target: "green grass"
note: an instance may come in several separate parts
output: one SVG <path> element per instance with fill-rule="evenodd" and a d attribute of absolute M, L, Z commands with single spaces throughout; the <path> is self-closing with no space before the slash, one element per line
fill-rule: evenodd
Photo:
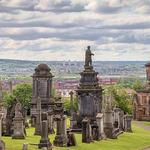
<path fill-rule="evenodd" d="M 138 150 L 144 147 L 150 146 L 150 132 L 143 129 L 139 127 L 137 127 L 137 125 L 133 123 L 133 133 L 124 133 L 117 138 L 119 139 L 109 139 L 100 141 L 89 144 L 85 144 L 81 142 L 81 134 L 76 134 L 77 146 L 73 147 L 65 148 L 61 148 L 55 147 L 54 150 L 68 150 L 66 149 L 73 150 Z M 6 150 L 21 150 L 23 142 L 24 143 L 32 143 L 36 144 L 39 142 L 40 138 L 39 136 L 33 136 L 34 130 L 33 128 L 29 128 L 31 129 L 27 129 L 27 135 L 28 135 L 25 140 L 12 140 L 11 137 L 2 137 L 6 144 Z M 37 150 L 37 147 L 32 145 L 29 145 L 28 148 L 30 150 Z M 51 142 L 54 140 L 54 135 L 49 135 Z"/>
<path fill-rule="evenodd" d="M 150 126 L 150 122 L 144 122 L 143 121 L 144 125 L 149 126 Z"/>

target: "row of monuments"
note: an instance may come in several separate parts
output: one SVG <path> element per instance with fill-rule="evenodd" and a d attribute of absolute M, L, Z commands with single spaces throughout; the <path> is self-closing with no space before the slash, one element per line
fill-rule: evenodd
<path fill-rule="evenodd" d="M 51 74 L 50 69 L 46 64 L 40 64 L 35 68 L 35 72 L 32 77 L 33 79 L 33 89 L 31 105 L 31 126 L 35 128 L 35 135 L 40 135 L 41 139 L 37 145 L 39 149 L 44 148 L 48 150 L 52 150 L 52 144 L 49 139 L 48 135 L 55 133 L 55 138 L 53 142 L 53 145 L 61 147 L 68 146 L 76 146 L 76 141 L 74 133 L 78 133 L 82 134 L 82 143 L 89 143 L 96 140 L 97 141 L 108 138 L 115 138 L 124 131 L 132 132 L 131 125 L 132 116 L 126 114 L 119 108 L 113 108 L 111 104 L 112 102 L 111 98 L 107 98 L 105 106 L 102 105 L 102 95 L 103 89 L 98 83 L 97 72 L 93 69 L 92 62 L 92 56 L 94 55 L 91 51 L 88 45 L 85 56 L 85 61 L 84 70 L 80 73 L 81 77 L 80 82 L 76 90 L 70 92 L 70 112 L 71 116 L 69 129 L 66 126 L 66 117 L 64 111 L 63 104 L 60 97 L 54 97 L 52 94 L 52 80 L 54 76 Z M 12 136 L 12 139 L 24 139 L 26 136 L 26 132 L 25 128 L 28 127 L 26 120 L 26 116 L 22 107 L 20 103 L 15 100 L 10 108 L 7 109 L 6 116 L 0 117 L 0 122 L 2 117 L 3 119 L 2 123 L 3 127 L 3 135 Z M 78 107 L 77 113 L 74 110 L 73 105 L 74 93 L 77 99 Z"/>

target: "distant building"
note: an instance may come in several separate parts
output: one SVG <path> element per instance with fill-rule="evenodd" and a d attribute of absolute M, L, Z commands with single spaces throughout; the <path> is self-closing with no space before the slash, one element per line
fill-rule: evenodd
<path fill-rule="evenodd" d="M 79 82 L 76 80 L 59 80 L 55 81 L 55 87 L 57 95 L 64 97 L 69 97 L 69 92 L 76 89 Z"/>
<path fill-rule="evenodd" d="M 145 65 L 146 69 L 147 78 L 147 82 L 146 86 L 142 89 L 137 91 L 136 98 L 134 102 L 134 119 L 139 120 L 146 121 L 150 121 L 150 62 Z"/>

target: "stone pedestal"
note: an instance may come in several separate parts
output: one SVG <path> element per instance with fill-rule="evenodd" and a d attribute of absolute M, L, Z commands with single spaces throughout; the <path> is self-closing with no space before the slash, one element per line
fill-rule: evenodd
<path fill-rule="evenodd" d="M 33 134 L 37 135 L 41 135 L 41 101 L 40 97 L 38 97 L 37 102 L 37 109 L 36 120 L 35 129 L 35 133 Z"/>
<path fill-rule="evenodd" d="M 69 130 L 67 130 L 67 147 L 74 146 L 78 145 L 76 143 L 76 141 L 75 137 L 74 133 L 73 133 Z"/>
<path fill-rule="evenodd" d="M 52 113 L 48 113 L 48 133 L 52 134 L 55 133 L 54 128 L 54 123 L 53 114 Z"/>
<path fill-rule="evenodd" d="M 85 59 L 86 57 L 84 68 L 84 70 L 80 73 L 81 77 L 79 84 L 76 91 L 78 103 L 78 111 L 79 115 L 77 121 L 80 129 L 80 127 L 82 127 L 81 121 L 82 123 L 83 118 L 88 117 L 92 123 L 93 122 L 96 121 L 96 117 L 97 113 L 100 113 L 102 108 L 102 89 L 99 85 L 97 76 L 98 74 L 99 73 L 94 71 L 92 64 L 92 60 L 91 55 L 93 55 L 90 50 L 90 47 L 88 47 L 87 51 L 86 49 L 86 54 Z"/>
<path fill-rule="evenodd" d="M 90 120 L 88 118 L 84 118 L 82 122 L 82 142 L 85 143 L 90 143 L 92 140 L 92 133 L 90 124 Z"/>
<path fill-rule="evenodd" d="M 66 117 L 64 116 L 56 115 L 55 118 L 56 124 L 57 122 L 56 127 L 57 127 L 56 132 L 55 140 L 54 141 L 54 145 L 57 146 L 62 147 L 67 146 L 67 140 L 66 125 Z"/>
<path fill-rule="evenodd" d="M 0 139 L 2 135 L 2 114 L 0 114 Z"/>
<path fill-rule="evenodd" d="M 111 115 L 113 115 L 113 111 L 111 109 L 111 105 L 108 103 L 107 102 L 104 114 L 104 131 L 107 138 L 115 138 L 117 137 L 113 134 L 114 132 L 113 120 L 113 116 Z"/>
<path fill-rule="evenodd" d="M 98 130 L 99 136 L 100 139 L 104 139 L 106 137 L 104 131 L 104 127 L 103 114 L 102 113 L 98 113 L 96 117 L 96 122 L 98 126 Z"/>
<path fill-rule="evenodd" d="M 48 135 L 48 125 L 46 120 L 42 121 L 42 126 L 41 139 L 39 145 L 40 150 L 41 148 L 46 147 L 47 149 L 48 150 L 52 150 L 52 146 L 49 140 Z"/>
<path fill-rule="evenodd" d="M 124 131 L 127 132 L 132 132 L 132 128 L 131 123 L 133 117 L 130 115 L 125 115 L 124 118 Z"/>
<path fill-rule="evenodd" d="M 5 150 L 5 145 L 4 141 L 0 140 L 0 150 Z"/>
<path fill-rule="evenodd" d="M 15 117 L 13 119 L 13 130 L 12 139 L 25 139 L 25 127 L 23 123 L 24 122 L 24 118 L 23 118 L 21 110 L 22 110 L 21 104 L 19 103 L 17 103 L 15 107 Z"/>
<path fill-rule="evenodd" d="M 12 139 L 25 139 L 24 127 L 23 122 L 23 118 L 21 118 L 17 117 L 19 118 L 14 118 L 13 121 L 13 126 L 14 124 L 13 128 L 13 132 Z"/>

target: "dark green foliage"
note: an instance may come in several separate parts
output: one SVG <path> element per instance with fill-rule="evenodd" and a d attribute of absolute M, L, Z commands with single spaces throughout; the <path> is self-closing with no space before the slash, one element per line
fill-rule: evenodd
<path fill-rule="evenodd" d="M 146 81 L 145 82 L 145 78 L 122 78 L 118 81 L 117 85 L 121 87 L 135 89 L 133 90 L 138 90 L 142 88 Z"/>
<path fill-rule="evenodd" d="M 5 106 L 9 107 L 12 103 L 15 98 L 21 103 L 24 108 L 29 108 L 32 96 L 32 86 L 29 84 L 24 83 L 22 84 L 17 85 L 15 89 L 14 89 L 12 94 L 8 93 L 5 93 L 4 98 L 4 102 Z"/>
<path fill-rule="evenodd" d="M 125 90 L 121 89 L 120 87 L 116 85 L 117 86 L 113 86 L 107 87 L 105 94 L 108 95 L 112 95 L 113 99 L 113 105 L 118 107 L 122 109 L 125 113 L 131 114 L 132 112 L 132 101 L 131 96 L 128 95 Z"/>

